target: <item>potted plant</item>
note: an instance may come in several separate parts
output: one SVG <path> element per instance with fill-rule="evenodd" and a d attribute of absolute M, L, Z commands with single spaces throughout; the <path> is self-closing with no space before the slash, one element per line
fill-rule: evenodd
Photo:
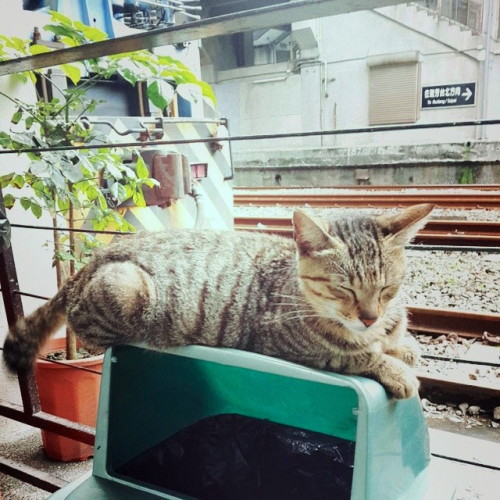
<path fill-rule="evenodd" d="M 139 153 L 132 150 L 136 161 L 134 166 L 123 163 L 124 149 L 109 148 L 36 151 L 22 152 L 28 150 L 105 143 L 105 138 L 83 118 L 94 110 L 100 102 L 87 97 L 88 90 L 98 82 L 118 75 L 132 85 L 146 81 L 147 95 L 152 103 L 163 111 L 177 91 L 200 87 L 202 95 L 215 101 L 211 88 L 200 80 L 183 64 L 169 56 L 159 56 L 145 50 L 126 54 L 112 55 L 57 67 L 73 84 L 60 89 L 51 81 L 55 97 L 43 100 L 39 94 L 36 102 L 25 102 L 0 91 L 0 95 L 15 106 L 10 130 L 0 132 L 0 147 L 16 151 L 29 159 L 25 170 L 4 175 L 0 178 L 2 188 L 10 188 L 4 196 L 5 207 L 10 208 L 18 203 L 38 219 L 45 210 L 49 213 L 54 224 L 53 257 L 58 286 L 85 264 L 91 254 L 100 244 L 95 235 L 70 231 L 79 227 L 78 221 L 87 220 L 94 230 L 112 229 L 123 232 L 135 231 L 134 227 L 124 219 L 117 206 L 130 198 L 138 206 L 144 206 L 143 186 L 153 187 L 155 183 Z M 88 425 L 95 425 L 99 376 L 88 371 L 69 369 L 62 365 L 40 361 L 36 367 L 42 410 Z M 102 40 L 108 36 L 99 30 L 52 11 L 51 23 L 43 28 L 57 35 L 59 43 L 69 47 Z M 51 457 L 64 460 L 86 459 L 93 450 L 86 445 L 43 431 L 45 450 Z M 13 37 L 0 36 L 0 61 L 53 50 L 45 45 Z M 73 332 L 67 330 L 65 340 L 55 339 L 57 349 L 63 351 L 67 365 L 82 364 L 98 369 L 102 356 L 83 359 Z M 35 85 L 50 78 L 42 69 L 13 75 L 22 82 Z M 46 388 L 44 384 L 48 380 L 58 385 Z M 90 409 L 85 416 L 79 415 L 77 411 Z M 70 408 L 60 408 L 67 401 Z M 72 450 L 62 450 L 69 444 Z M 45 354 L 54 346 L 47 346 Z M 63 393 L 67 388 L 72 394 Z"/>

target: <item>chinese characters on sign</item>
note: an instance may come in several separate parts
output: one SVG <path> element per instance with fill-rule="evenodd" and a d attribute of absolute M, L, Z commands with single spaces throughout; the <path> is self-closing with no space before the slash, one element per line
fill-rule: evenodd
<path fill-rule="evenodd" d="M 430 108 L 456 106 L 468 106 L 475 105 L 476 83 L 462 83 L 458 84 L 453 84 L 436 86 L 422 87 L 422 108 Z"/>

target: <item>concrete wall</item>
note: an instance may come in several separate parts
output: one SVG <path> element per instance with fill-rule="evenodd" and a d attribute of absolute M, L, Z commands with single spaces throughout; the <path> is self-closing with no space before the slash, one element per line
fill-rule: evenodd
<path fill-rule="evenodd" d="M 240 186 L 262 185 L 267 186 L 312 186 L 316 187 L 356 185 L 358 176 L 367 178 L 368 183 L 375 185 L 399 184 L 403 185 L 426 184 L 457 184 L 466 170 L 470 171 L 477 183 L 487 184 L 500 183 L 500 142 L 473 142 L 468 146 L 460 143 L 376 146 L 369 145 L 348 147 L 300 148 L 292 150 L 265 150 L 243 151 L 235 154 L 234 162 L 237 166 L 235 170 L 235 185 Z"/>

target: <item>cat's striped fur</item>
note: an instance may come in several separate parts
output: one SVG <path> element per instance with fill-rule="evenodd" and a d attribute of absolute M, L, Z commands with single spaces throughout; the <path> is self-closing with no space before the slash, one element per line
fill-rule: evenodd
<path fill-rule="evenodd" d="M 426 204 L 409 208 L 396 215 L 334 220 L 314 220 L 300 211 L 294 213 L 295 242 L 287 238 L 246 232 L 178 230 L 119 238 L 114 244 L 99 253 L 45 305 L 19 322 L 8 334 L 4 347 L 4 359 L 11 370 L 28 370 L 44 342 L 65 320 L 85 343 L 103 347 L 123 343 L 143 342 L 158 348 L 191 344 L 232 347 L 278 357 L 316 368 L 372 377 L 380 381 L 395 398 L 408 398 L 417 392 L 418 382 L 410 367 L 417 360 L 417 353 L 406 334 L 406 314 L 398 293 L 405 274 L 404 246 L 424 223 L 433 206 Z"/>

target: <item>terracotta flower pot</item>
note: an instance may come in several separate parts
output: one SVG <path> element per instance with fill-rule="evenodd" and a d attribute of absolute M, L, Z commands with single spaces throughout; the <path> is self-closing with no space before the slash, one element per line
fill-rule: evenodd
<path fill-rule="evenodd" d="M 76 360 L 64 361 L 64 365 L 41 360 L 37 360 L 36 367 L 36 375 L 42 411 L 76 422 L 94 427 L 96 423 L 100 381 L 100 375 L 74 368 L 75 365 L 95 370 L 102 371 L 103 355 Z M 85 460 L 93 455 L 93 447 L 89 445 L 46 431 L 42 430 L 42 439 L 45 452 L 51 458 L 62 461 L 72 461 Z M 55 338 L 48 341 L 42 350 L 43 355 L 65 348 L 65 338 Z"/>

